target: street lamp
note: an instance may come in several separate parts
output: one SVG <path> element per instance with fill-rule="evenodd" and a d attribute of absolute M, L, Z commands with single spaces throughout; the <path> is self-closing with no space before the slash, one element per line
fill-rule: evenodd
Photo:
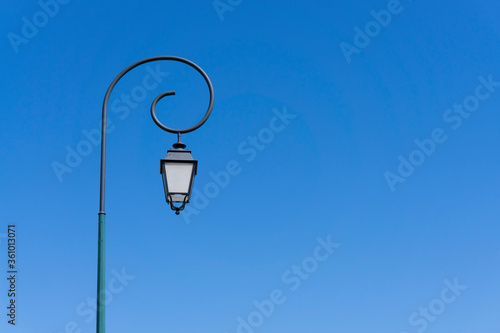
<path fill-rule="evenodd" d="M 160 172 L 162 176 L 166 201 L 178 216 L 190 199 L 194 179 L 197 169 L 197 161 L 192 158 L 190 150 L 186 150 L 186 145 L 180 141 L 181 134 L 191 132 L 202 126 L 211 114 L 214 102 L 214 96 L 213 87 L 209 78 L 201 68 L 192 62 L 183 58 L 172 56 L 158 56 L 137 61 L 121 71 L 109 86 L 105 95 L 102 110 L 101 155 L 100 186 L 100 207 L 99 211 L 98 260 L 97 299 L 97 314 L 96 333 L 105 333 L 105 241 L 105 180 L 107 113 L 107 107 L 112 90 L 120 79 L 131 70 L 143 64 L 155 61 L 168 60 L 184 63 L 195 69 L 204 79 L 209 89 L 210 97 L 208 108 L 203 118 L 194 126 L 183 129 L 176 129 L 165 126 L 157 119 L 155 111 L 156 105 L 161 99 L 167 96 L 175 95 L 175 91 L 167 91 L 157 96 L 151 106 L 151 115 L 155 123 L 166 132 L 177 134 L 177 143 L 173 143 L 173 149 L 169 150 L 166 157 L 160 161 Z"/>
<path fill-rule="evenodd" d="M 189 201 L 191 194 L 194 178 L 196 174 L 198 161 L 193 159 L 190 150 L 185 150 L 186 145 L 180 142 L 180 137 L 179 141 L 173 145 L 174 150 L 169 150 L 165 158 L 160 161 L 160 172 L 162 176 L 166 200 L 178 216 L 180 211 L 183 210 L 185 206 Z M 182 204 L 179 206 L 175 206 L 173 202 Z"/>

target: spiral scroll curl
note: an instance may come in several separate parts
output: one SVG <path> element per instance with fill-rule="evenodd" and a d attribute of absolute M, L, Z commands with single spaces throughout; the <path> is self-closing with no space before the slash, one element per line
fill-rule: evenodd
<path fill-rule="evenodd" d="M 176 129 L 168 127 L 161 123 L 156 116 L 155 110 L 157 102 L 166 96 L 175 95 L 175 91 L 169 91 L 162 93 L 155 98 L 151 106 L 151 115 L 155 124 L 163 130 L 172 133 L 180 134 L 192 132 L 203 125 L 209 117 L 212 111 L 214 103 L 214 92 L 212 84 L 206 73 L 196 64 L 186 59 L 175 56 L 156 56 L 137 61 L 126 68 L 115 78 L 107 90 L 103 105 L 103 109 L 107 109 L 107 106 L 111 92 L 119 80 L 127 73 L 131 70 L 143 64 L 156 61 L 167 60 L 180 62 L 188 65 L 196 70 L 204 79 L 208 87 L 210 96 L 209 104 L 206 112 L 202 119 L 196 125 L 183 129 Z"/>

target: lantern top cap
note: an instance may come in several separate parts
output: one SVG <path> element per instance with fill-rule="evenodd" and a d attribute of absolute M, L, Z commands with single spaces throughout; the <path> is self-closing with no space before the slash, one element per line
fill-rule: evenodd
<path fill-rule="evenodd" d="M 166 156 L 163 160 L 177 160 L 181 161 L 185 160 L 186 161 L 190 161 L 194 160 L 191 154 L 191 150 L 179 149 L 169 149 Z"/>
<path fill-rule="evenodd" d="M 160 160 L 160 173 L 164 173 L 163 163 L 168 162 L 191 163 L 195 164 L 194 165 L 194 174 L 196 174 L 197 163 L 198 161 L 193 158 L 190 150 L 180 149 L 169 149 L 164 159 Z"/>

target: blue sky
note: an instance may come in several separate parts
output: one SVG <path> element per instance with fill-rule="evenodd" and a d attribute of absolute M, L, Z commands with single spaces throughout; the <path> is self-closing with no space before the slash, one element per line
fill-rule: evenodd
<path fill-rule="evenodd" d="M 104 93 L 115 76 L 131 63 L 150 56 L 171 55 L 187 58 L 202 67 L 213 82 L 216 102 L 210 119 L 198 130 L 182 137 L 199 163 L 192 203 L 177 217 L 165 203 L 158 164 L 177 137 L 158 129 L 148 113 L 154 97 L 169 89 L 177 92 L 159 103 L 156 111 L 162 122 L 171 127 L 188 127 L 199 121 L 206 109 L 208 94 L 202 78 L 186 65 L 170 62 L 150 63 L 127 74 L 113 90 L 109 120 L 106 217 L 107 331 L 258 333 L 273 332 L 438 332 L 487 333 L 500 332 L 499 199 L 500 88 L 498 3 L 494 1 L 399 1 L 311 2 L 227 0 L 190 2 L 41 0 L 1 3 L 2 61 L 1 199 L 3 217 L 0 225 L 1 269 L 7 277 L 7 225 L 16 224 L 17 236 L 16 328 L 7 323 L 8 281 L 0 283 L 1 331 L 61 333 L 95 331 L 92 304 L 96 288 L 99 161 L 98 132 Z"/>

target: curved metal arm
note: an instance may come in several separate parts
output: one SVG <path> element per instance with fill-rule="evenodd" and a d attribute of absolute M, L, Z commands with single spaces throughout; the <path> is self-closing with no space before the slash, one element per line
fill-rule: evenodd
<path fill-rule="evenodd" d="M 135 62 L 120 72 L 116 78 L 112 82 L 108 88 L 104 98 L 102 110 L 101 148 L 101 162 L 100 185 L 100 205 L 99 214 L 105 214 L 105 177 L 106 155 L 106 139 L 107 117 L 107 107 L 112 90 L 121 78 L 127 73 L 133 69 L 143 64 L 150 62 L 162 60 L 171 60 L 181 62 L 190 66 L 199 72 L 203 77 L 207 84 L 210 94 L 210 99 L 207 111 L 202 119 L 194 126 L 184 129 L 174 129 L 163 125 L 157 118 L 155 112 L 155 107 L 159 100 L 166 96 L 175 95 L 174 91 L 165 92 L 156 97 L 151 106 L 151 114 L 154 121 L 160 128 L 168 132 L 178 134 L 191 132 L 197 129 L 203 125 L 209 117 L 213 108 L 214 102 L 214 96 L 213 87 L 211 82 L 207 75 L 199 66 L 188 60 L 180 57 L 172 56 L 157 56 L 148 58 Z"/>

